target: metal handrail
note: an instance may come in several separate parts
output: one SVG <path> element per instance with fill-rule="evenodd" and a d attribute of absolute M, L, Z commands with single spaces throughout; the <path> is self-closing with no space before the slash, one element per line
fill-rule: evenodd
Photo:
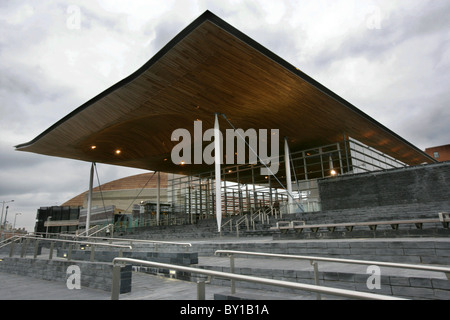
<path fill-rule="evenodd" d="M 86 233 L 88 236 L 89 234 L 89 232 L 94 229 L 97 229 L 98 227 L 98 225 L 96 225 L 92 227 L 91 228 L 80 233 L 79 236 L 80 236 Z"/>
<path fill-rule="evenodd" d="M 230 232 L 232 232 L 233 218 L 230 218 L 228 221 L 221 225 L 221 231 L 228 223 L 230 226 Z"/>
<path fill-rule="evenodd" d="M 349 298 L 383 300 L 406 300 L 406 299 L 390 296 L 369 293 L 359 292 L 351 290 L 327 287 L 279 280 L 230 273 L 182 266 L 128 258 L 114 258 L 113 263 L 113 276 L 112 283 L 111 300 L 119 300 L 120 284 L 120 272 L 121 264 L 127 263 L 136 265 L 140 265 L 158 268 L 163 268 L 172 270 L 204 275 L 211 277 L 217 277 L 240 281 L 250 282 L 287 288 L 303 290 L 314 292 L 321 294 L 327 294 L 340 296 Z M 199 282 L 197 286 L 197 297 L 205 297 L 204 290 L 204 282 Z M 198 292 L 202 290 L 203 292 Z"/>
<path fill-rule="evenodd" d="M 122 249 L 128 249 L 132 250 L 134 248 L 130 245 L 124 245 L 114 244 L 102 243 L 87 241 L 81 241 L 58 239 L 53 239 L 41 238 L 33 236 L 23 236 L 19 238 L 22 239 L 26 239 L 22 246 L 21 257 L 25 256 L 29 241 L 30 240 L 35 240 L 34 249 L 34 258 L 36 258 L 38 253 L 38 246 L 40 241 L 47 241 L 51 242 L 49 256 L 48 260 L 51 260 L 53 256 L 54 243 L 57 242 L 69 243 L 68 255 L 67 259 L 71 261 L 72 248 L 73 244 L 87 245 L 91 246 L 90 261 L 94 261 L 95 251 L 95 246 L 101 246 L 112 247 L 121 249 L 119 253 L 120 257 L 122 254 Z M 9 255 L 11 258 L 14 254 L 14 244 L 18 239 L 16 239 L 9 244 L 11 245 Z"/>
<path fill-rule="evenodd" d="M 114 224 L 107 224 L 107 225 L 103 227 L 98 230 L 97 230 L 88 236 L 90 237 L 102 231 L 111 227 L 113 230 L 114 228 Z M 113 232 L 111 232 L 111 237 L 113 234 Z"/>
<path fill-rule="evenodd" d="M 132 245 L 126 245 L 112 244 L 95 242 L 87 241 L 66 240 L 62 239 L 56 239 L 52 238 L 48 239 L 44 238 L 39 238 L 30 236 L 26 236 L 22 238 L 29 239 L 35 239 L 41 241 L 60 242 L 85 245 L 105 246 L 109 247 L 124 248 L 132 249 Z"/>
<path fill-rule="evenodd" d="M 24 236 L 13 236 L 7 239 L 2 240 L 0 243 L 0 244 L 4 242 L 4 244 L 0 245 L 0 249 L 6 246 L 11 244 L 11 243 L 16 241 L 22 238 L 26 237 L 26 235 L 22 235 Z"/>
<path fill-rule="evenodd" d="M 318 261 L 350 264 L 373 265 L 396 268 L 411 269 L 435 272 L 444 272 L 446 276 L 450 281 L 450 267 L 446 267 L 425 265 L 418 265 L 398 263 L 375 261 L 360 260 L 336 258 L 332 258 L 311 256 L 290 255 L 282 254 L 278 254 L 254 252 L 227 250 L 216 250 L 214 255 L 227 254 L 230 258 L 230 268 L 231 272 L 234 272 L 234 255 L 245 255 L 267 257 L 291 259 L 304 260 L 309 260 L 314 269 L 315 284 L 318 285 Z M 231 281 L 231 289 L 233 293 L 235 289 L 234 283 Z M 320 296 L 318 296 L 319 300 Z"/>
<path fill-rule="evenodd" d="M 102 240 L 112 242 L 128 242 L 132 245 L 133 242 L 149 243 L 156 244 L 160 244 L 179 245 L 185 247 L 192 247 L 192 244 L 187 242 L 162 241 L 150 240 L 141 239 L 119 238 L 102 237 L 82 236 L 77 236 L 68 234 L 66 235 L 62 235 L 64 236 L 82 238 L 86 238 L 96 240 Z"/>
<path fill-rule="evenodd" d="M 245 222 L 247 230 L 248 232 L 249 228 L 249 220 L 247 215 L 244 215 L 244 216 L 236 221 L 235 222 L 236 232 L 236 236 L 239 237 L 239 230 L 241 223 Z"/>
<path fill-rule="evenodd" d="M 373 265 L 396 268 L 412 269 L 435 272 L 441 272 L 445 273 L 450 281 L 450 267 L 446 267 L 426 265 L 419 265 L 399 263 L 377 261 L 359 260 L 351 259 L 333 258 L 310 256 L 290 255 L 282 254 L 278 254 L 255 252 L 238 251 L 230 250 L 216 250 L 214 255 L 220 254 L 237 255 L 235 254 L 269 257 L 281 258 L 294 259 L 314 261 L 318 261 L 331 262 L 352 264 Z"/>

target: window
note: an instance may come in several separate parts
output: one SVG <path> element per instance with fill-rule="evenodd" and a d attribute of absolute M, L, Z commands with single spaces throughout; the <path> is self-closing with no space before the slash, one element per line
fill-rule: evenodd
<path fill-rule="evenodd" d="M 439 152 L 433 152 L 433 154 L 434 158 L 438 159 L 439 157 Z"/>

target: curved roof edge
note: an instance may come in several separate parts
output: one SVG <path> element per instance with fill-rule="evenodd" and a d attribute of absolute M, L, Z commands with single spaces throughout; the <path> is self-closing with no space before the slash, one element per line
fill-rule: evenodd
<path fill-rule="evenodd" d="M 141 67 L 130 75 L 123 79 L 86 102 L 74 110 L 51 126 L 32 140 L 14 147 L 18 150 L 30 146 L 70 118 L 84 110 L 94 103 L 123 86 L 129 83 L 144 73 L 144 72 L 191 32 L 203 23 L 209 21 L 221 28 L 246 44 L 250 46 L 273 61 L 312 85 L 325 94 L 329 96 L 351 110 L 402 142 L 406 144 L 427 158 L 432 162 L 436 162 L 436 160 L 415 146 L 356 107 L 297 68 L 251 38 L 228 23 L 207 9 L 206 11 L 181 31 Z"/>

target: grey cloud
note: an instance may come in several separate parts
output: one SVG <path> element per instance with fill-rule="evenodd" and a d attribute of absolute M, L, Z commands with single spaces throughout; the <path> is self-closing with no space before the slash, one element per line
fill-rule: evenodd
<path fill-rule="evenodd" d="M 419 75 L 415 69 L 409 70 L 407 79 L 401 79 L 394 83 L 396 87 L 386 88 L 385 83 L 388 79 L 382 79 L 373 85 L 378 87 L 376 96 L 362 98 L 366 106 L 356 105 L 377 114 L 376 119 L 408 140 L 422 148 L 438 144 L 447 144 L 450 133 L 448 127 L 450 97 L 448 91 L 449 76 L 444 72 L 448 66 L 445 60 L 449 45 L 447 17 L 445 13 L 450 11 L 450 3 L 446 1 L 417 1 L 415 8 L 398 1 L 398 8 L 381 22 L 381 29 L 357 28 L 331 43 L 318 43 L 316 54 L 307 61 L 299 61 L 298 54 L 307 40 L 305 36 L 308 26 L 300 22 L 295 30 L 282 19 L 279 24 L 269 25 L 263 20 L 265 13 L 257 2 L 232 2 L 238 4 L 233 6 L 220 1 L 202 0 L 197 2 L 199 9 L 198 14 L 184 12 L 185 2 L 177 2 L 172 9 L 143 24 L 137 39 L 154 38 L 150 45 L 151 53 L 149 58 L 207 8 L 284 59 L 295 65 L 299 64 L 312 77 L 318 80 L 317 76 L 328 77 L 332 64 L 363 57 L 370 61 L 371 65 L 382 66 L 384 58 L 397 53 L 398 47 L 412 39 L 433 38 L 435 49 L 427 56 L 418 56 L 436 69 Z M 24 136 L 34 137 L 72 110 L 83 103 L 74 88 L 64 86 L 54 80 L 43 77 L 47 70 L 41 70 L 31 48 L 50 39 L 57 39 L 66 32 L 67 7 L 72 1 L 0 1 L 0 25 L 1 29 L 0 46 L 0 130 L 0 200 L 16 199 L 10 213 L 21 212 L 29 218 L 28 224 L 32 229 L 36 209 L 41 206 L 58 205 L 86 190 L 88 185 L 89 163 L 15 151 L 12 145 L 28 141 L 15 141 Z M 102 28 L 121 39 L 130 36 L 126 15 L 121 12 L 107 12 L 91 1 L 80 2 L 82 30 L 76 36 L 95 43 L 96 39 L 92 39 L 92 32 Z M 102 165 L 98 165 L 101 184 L 134 173 L 138 170 Z M 31 4 L 35 10 L 34 15 L 16 25 L 6 22 L 7 17 L 16 12 L 22 4 Z M 301 9 L 303 14 L 320 15 L 325 8 L 323 0 L 319 10 L 308 4 Z M 287 9 L 283 18 L 294 18 L 290 5 L 295 2 L 286 1 Z M 355 81 L 364 81 L 364 70 L 358 70 Z M 411 90 L 409 94 L 399 94 L 396 90 L 408 91 L 410 85 L 421 90 Z M 23 61 L 17 62 L 16 55 L 23 57 Z M 352 97 L 342 96 L 351 102 Z M 90 70 L 83 70 L 88 76 Z M 136 55 L 145 55 L 137 51 Z"/>
<path fill-rule="evenodd" d="M 381 24 L 379 29 L 363 26 L 345 37 L 336 50 L 331 51 L 329 47 L 325 46 L 312 63 L 324 68 L 331 63 L 351 57 L 365 56 L 367 59 L 378 60 L 386 54 L 408 40 L 415 38 L 437 34 L 443 34 L 443 40 L 448 42 L 448 33 L 444 31 L 449 29 L 448 19 L 442 12 L 450 12 L 450 2 L 446 1 L 430 1 L 421 3 L 407 14 L 400 10 L 393 12 L 391 16 L 385 19 L 381 20 Z"/>

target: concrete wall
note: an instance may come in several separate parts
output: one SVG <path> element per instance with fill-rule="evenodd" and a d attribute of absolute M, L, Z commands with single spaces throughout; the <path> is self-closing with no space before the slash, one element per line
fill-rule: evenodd
<path fill-rule="evenodd" d="M 368 207 L 376 207 L 393 205 L 412 204 L 430 204 L 439 206 L 444 210 L 450 210 L 450 162 L 388 170 L 379 172 L 359 174 L 319 180 L 319 188 L 322 210 L 329 210 L 350 209 Z"/>

